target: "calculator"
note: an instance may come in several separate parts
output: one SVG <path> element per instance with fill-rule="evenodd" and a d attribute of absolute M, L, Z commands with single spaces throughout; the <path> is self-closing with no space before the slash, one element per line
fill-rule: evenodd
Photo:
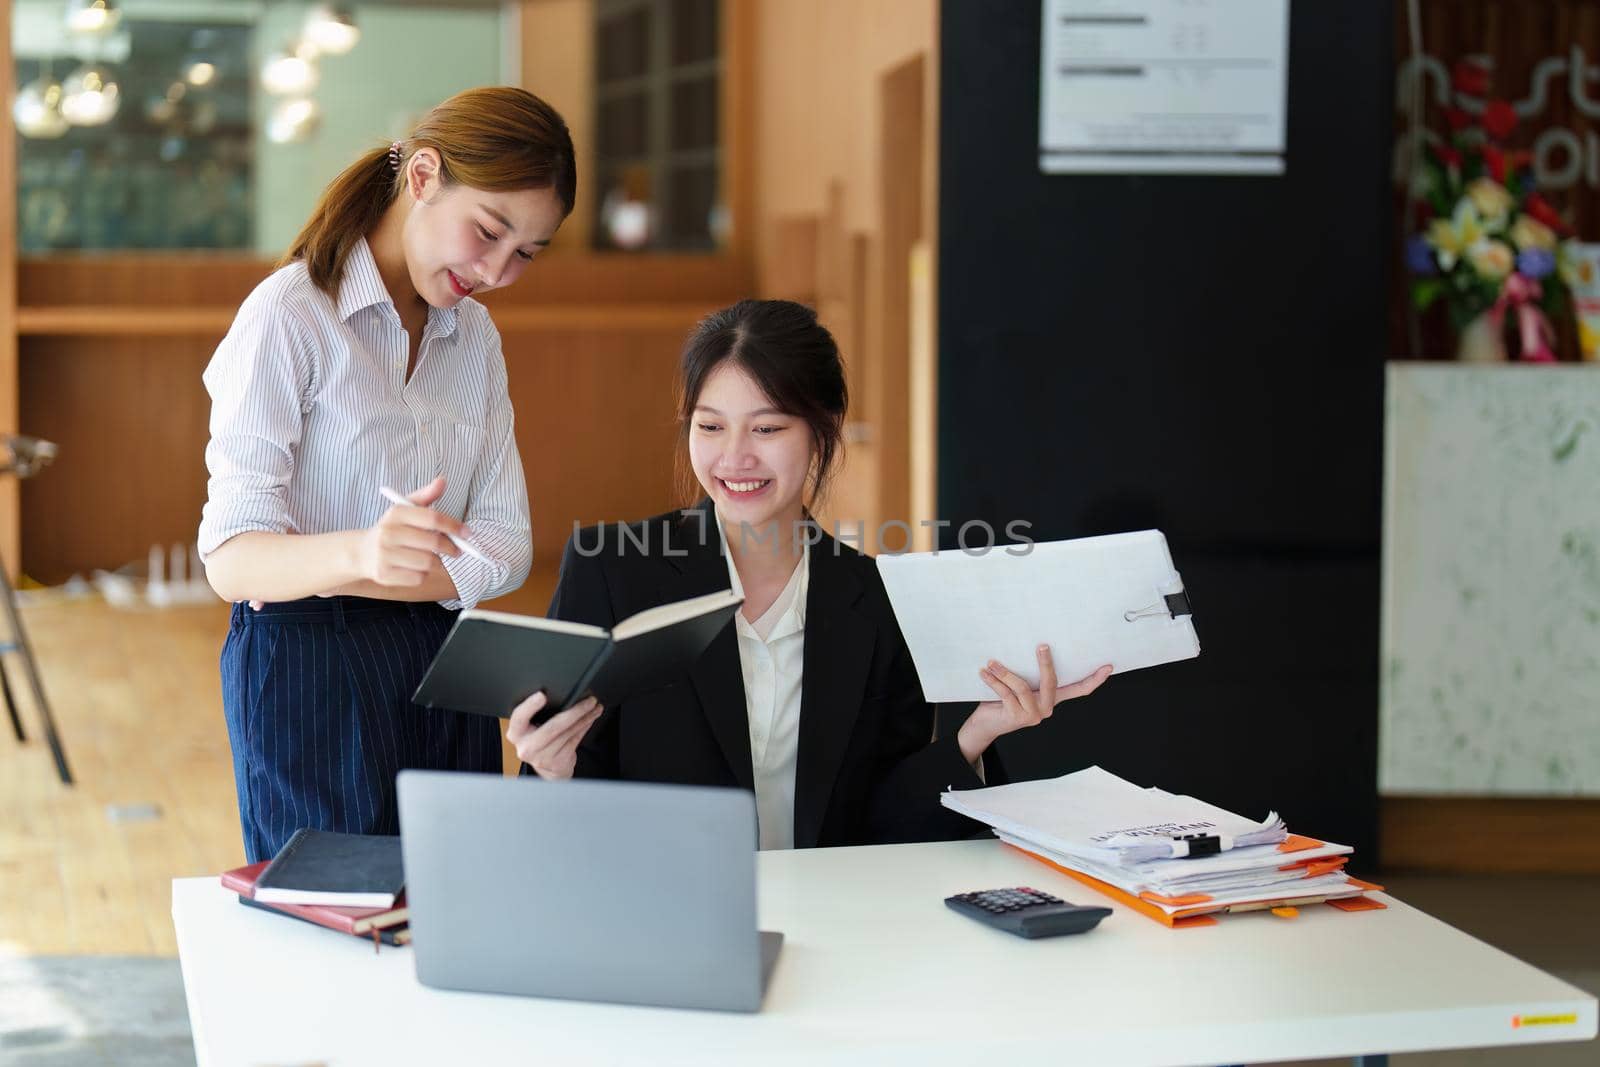
<path fill-rule="evenodd" d="M 1112 909 L 1101 906 L 1077 906 L 1032 887 L 1015 887 L 957 894 L 946 898 L 945 902 L 951 909 L 989 925 L 1021 937 L 1032 939 L 1085 932 L 1097 925 Z"/>

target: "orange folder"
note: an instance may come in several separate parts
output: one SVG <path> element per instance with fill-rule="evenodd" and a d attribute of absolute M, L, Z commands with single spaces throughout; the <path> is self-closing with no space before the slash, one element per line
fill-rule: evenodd
<path fill-rule="evenodd" d="M 1216 925 L 1215 915 L 1229 910 L 1231 906 L 1208 907 L 1209 895 L 1197 894 L 1169 898 L 1150 893 L 1135 895 L 1084 873 L 1068 868 L 1040 855 L 1007 843 L 1006 847 L 1070 877 L 1148 917 L 1174 929 Z M 1387 905 L 1366 897 L 1330 899 L 1312 898 L 1302 901 L 1294 898 L 1239 907 L 1235 910 L 1252 910 L 1294 903 L 1324 902 L 1344 911 L 1383 910 Z M 1278 847 L 1284 851 L 1300 851 L 1320 846 L 1321 842 L 1292 836 Z M 1367 891 L 1382 890 L 1381 886 L 1350 877 L 1349 882 Z M 1196 906 L 1169 914 L 1154 902 L 1175 906 L 1192 903 Z M 1329 857 L 1339 862 L 1328 870 L 1341 868 L 1347 857 Z M 1308 871 L 1321 861 L 1307 861 Z"/>

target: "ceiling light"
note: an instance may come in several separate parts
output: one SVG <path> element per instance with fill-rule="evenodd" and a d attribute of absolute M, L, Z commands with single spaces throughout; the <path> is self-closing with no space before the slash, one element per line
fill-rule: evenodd
<path fill-rule="evenodd" d="M 195 60 L 187 64 L 183 74 L 185 81 L 198 88 L 203 88 L 209 86 L 215 81 L 217 74 L 217 67 L 212 63 L 205 60 Z"/>
<path fill-rule="evenodd" d="M 64 81 L 61 112 L 69 123 L 79 126 L 103 125 L 116 115 L 120 102 L 119 89 L 108 68 L 98 65 L 88 65 L 75 71 Z"/>
<path fill-rule="evenodd" d="M 269 56 L 263 66 L 261 74 L 262 85 L 268 92 L 278 95 L 298 95 L 309 91 L 316 86 L 319 78 L 316 66 L 313 62 L 296 54 L 295 46 L 288 46 Z"/>
<path fill-rule="evenodd" d="M 304 141 L 318 128 L 321 116 L 319 106 L 311 98 L 301 97 L 280 102 L 273 110 L 267 126 L 267 137 L 274 143 L 282 144 Z"/>
<path fill-rule="evenodd" d="M 308 17 L 305 27 L 305 35 L 323 53 L 342 56 L 352 50 L 359 41 L 361 34 L 349 9 L 335 6 L 323 6 L 313 10 Z"/>
<path fill-rule="evenodd" d="M 64 136 L 70 125 L 60 111 L 63 94 L 62 85 L 52 77 L 44 76 L 24 86 L 19 90 L 13 106 L 13 114 L 18 130 L 26 137 L 37 139 L 53 139 Z"/>
<path fill-rule="evenodd" d="M 115 29 L 123 14 L 116 0 L 68 0 L 66 7 L 66 25 L 70 32 L 82 34 L 105 34 Z"/>

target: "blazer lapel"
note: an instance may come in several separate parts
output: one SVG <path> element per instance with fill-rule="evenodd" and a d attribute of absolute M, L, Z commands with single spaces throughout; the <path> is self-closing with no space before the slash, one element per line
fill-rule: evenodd
<path fill-rule="evenodd" d="M 795 847 L 814 847 L 818 842 L 826 809 L 860 711 L 876 640 L 876 628 L 855 606 L 863 592 L 862 583 L 831 537 L 826 536 L 810 549 L 810 587 L 807 599 L 802 694 L 796 773 L 795 810 Z"/>
<path fill-rule="evenodd" d="M 735 627 L 730 624 L 717 635 L 688 673 L 713 734 L 737 782 L 746 789 L 754 790 L 753 769 L 745 695 Z M 730 584 L 715 514 L 709 499 L 669 523 L 668 542 L 671 549 L 663 555 L 671 568 L 663 589 L 665 603 L 728 589 Z"/>

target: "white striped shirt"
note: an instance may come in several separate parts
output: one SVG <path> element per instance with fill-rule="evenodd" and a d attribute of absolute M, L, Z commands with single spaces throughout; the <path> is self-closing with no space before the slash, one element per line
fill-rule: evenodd
<path fill-rule="evenodd" d="M 468 297 L 453 309 L 430 308 L 413 376 L 406 382 L 409 339 L 364 238 L 349 253 L 336 302 L 314 286 L 303 263 L 292 263 L 271 274 L 249 295 L 202 377 L 213 401 L 206 459 L 210 476 L 198 544 L 203 559 L 229 539 L 246 531 L 311 534 L 370 527 L 390 505 L 378 493 L 385 484 L 407 494 L 443 474 L 448 484 L 435 509 L 466 521 L 474 543 L 493 563 L 463 555 L 442 560 L 459 593 L 443 607 L 467 607 L 518 588 L 529 574 L 532 552 L 526 485 L 515 438 L 500 338 L 484 306 Z"/>

